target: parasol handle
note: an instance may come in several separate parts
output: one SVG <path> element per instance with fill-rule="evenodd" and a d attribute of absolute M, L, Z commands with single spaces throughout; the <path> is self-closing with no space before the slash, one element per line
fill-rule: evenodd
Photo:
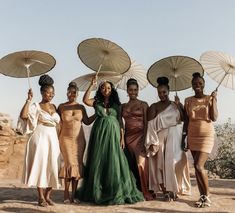
<path fill-rule="evenodd" d="M 27 77 L 28 81 L 29 89 L 31 89 L 30 78 L 30 70 L 29 66 L 26 66 L 27 72 Z"/>
<path fill-rule="evenodd" d="M 219 83 L 215 90 L 216 91 L 218 91 L 218 89 L 221 84 L 228 73 L 225 73 L 225 74 Z"/>
<path fill-rule="evenodd" d="M 97 77 L 99 72 L 100 72 L 102 65 L 101 63 L 96 74 L 96 78 Z"/>

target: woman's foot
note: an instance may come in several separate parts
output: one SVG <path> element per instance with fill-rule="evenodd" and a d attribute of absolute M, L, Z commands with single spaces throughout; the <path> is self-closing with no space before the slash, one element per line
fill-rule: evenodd
<path fill-rule="evenodd" d="M 48 205 L 53 206 L 56 204 L 49 198 L 47 198 L 46 201 Z"/>
<path fill-rule="evenodd" d="M 170 192 L 166 192 L 168 193 L 164 193 L 164 201 L 170 202 L 171 200 Z"/>
<path fill-rule="evenodd" d="M 71 201 L 72 204 L 80 204 L 80 200 L 79 200 L 75 198 L 74 197 Z"/>
<path fill-rule="evenodd" d="M 39 198 L 38 202 L 38 206 L 45 207 L 49 206 L 48 205 L 48 204 L 44 198 Z"/>
<path fill-rule="evenodd" d="M 179 198 L 178 197 L 177 193 L 173 192 L 170 192 L 170 195 L 174 202 L 175 201 Z"/>
<path fill-rule="evenodd" d="M 70 199 L 66 199 L 62 202 L 64 202 L 64 204 L 70 204 L 71 203 Z"/>
<path fill-rule="evenodd" d="M 199 199 L 195 204 L 195 206 L 199 208 L 210 207 L 211 205 L 211 199 L 210 201 L 209 196 L 203 195 L 201 195 Z"/>
<path fill-rule="evenodd" d="M 151 194 L 147 193 L 149 194 L 144 194 L 144 197 L 146 201 L 150 201 L 155 199 L 156 198 L 156 194 Z"/>

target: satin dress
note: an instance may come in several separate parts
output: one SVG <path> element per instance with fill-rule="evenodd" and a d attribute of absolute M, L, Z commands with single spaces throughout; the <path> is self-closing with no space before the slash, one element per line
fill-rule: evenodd
<path fill-rule="evenodd" d="M 146 155 L 145 151 L 144 118 L 144 109 L 141 101 L 140 106 L 131 111 L 125 107 L 125 104 L 123 105 L 122 116 L 124 118 L 125 124 L 125 143 L 130 155 L 129 164 L 130 168 L 133 172 L 134 175 L 135 173 L 135 178 L 138 180 L 137 183 L 140 183 L 140 187 L 145 196 L 148 192 L 148 164 Z"/>
<path fill-rule="evenodd" d="M 149 189 L 154 191 L 155 193 L 161 190 L 159 185 L 163 184 L 167 191 L 173 192 L 179 194 L 186 194 L 186 195 L 191 193 L 191 187 L 187 154 L 181 149 L 182 129 L 182 125 L 180 119 L 180 113 L 175 104 L 171 103 L 165 110 L 161 112 L 153 119 L 148 122 L 148 129 L 146 139 L 146 144 L 147 154 L 149 157 Z M 152 144 L 158 147 L 158 149 L 153 151 L 149 149 Z"/>
<path fill-rule="evenodd" d="M 52 115 L 45 111 L 40 107 L 39 103 L 35 103 L 29 106 L 28 120 L 24 120 L 19 118 L 18 125 L 18 130 L 25 134 L 30 134 L 26 147 L 25 157 L 23 171 L 23 182 L 29 186 L 35 186 L 44 188 L 51 187 L 55 188 L 59 188 L 60 185 L 58 177 L 60 165 L 60 150 L 56 127 L 59 123 L 60 119 L 59 115 L 55 111 Z"/>

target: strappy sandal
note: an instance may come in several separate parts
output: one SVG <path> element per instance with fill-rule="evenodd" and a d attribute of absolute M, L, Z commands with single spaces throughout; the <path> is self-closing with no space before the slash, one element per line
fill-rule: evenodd
<path fill-rule="evenodd" d="M 171 197 L 169 192 L 167 193 L 165 193 L 164 196 L 164 201 L 170 202 L 171 201 Z"/>
<path fill-rule="evenodd" d="M 51 206 L 55 206 L 55 203 L 49 198 L 50 199 L 46 199 L 47 204 Z"/>
<path fill-rule="evenodd" d="M 41 198 L 39 198 L 38 202 L 38 206 L 45 207 L 49 206 L 48 205 L 48 204 L 45 199 Z"/>
<path fill-rule="evenodd" d="M 195 207 L 200 208 L 204 208 L 205 207 L 204 203 L 205 199 L 205 195 L 201 195 L 198 201 L 195 202 Z"/>
<path fill-rule="evenodd" d="M 172 200 L 173 198 L 173 202 L 174 201 L 178 200 L 179 197 L 178 197 L 177 193 L 173 192 L 170 193 Z"/>

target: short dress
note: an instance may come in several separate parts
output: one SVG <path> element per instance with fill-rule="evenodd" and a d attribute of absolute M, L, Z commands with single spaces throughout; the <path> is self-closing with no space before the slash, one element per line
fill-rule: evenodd
<path fill-rule="evenodd" d="M 214 143 L 214 136 L 215 134 L 214 127 L 209 115 L 209 108 L 211 107 L 212 101 L 211 96 L 206 95 L 202 98 L 189 97 L 185 99 L 185 108 L 189 119 L 188 130 L 188 146 L 190 150 L 195 151 L 199 151 L 207 153 L 211 153 Z"/>

